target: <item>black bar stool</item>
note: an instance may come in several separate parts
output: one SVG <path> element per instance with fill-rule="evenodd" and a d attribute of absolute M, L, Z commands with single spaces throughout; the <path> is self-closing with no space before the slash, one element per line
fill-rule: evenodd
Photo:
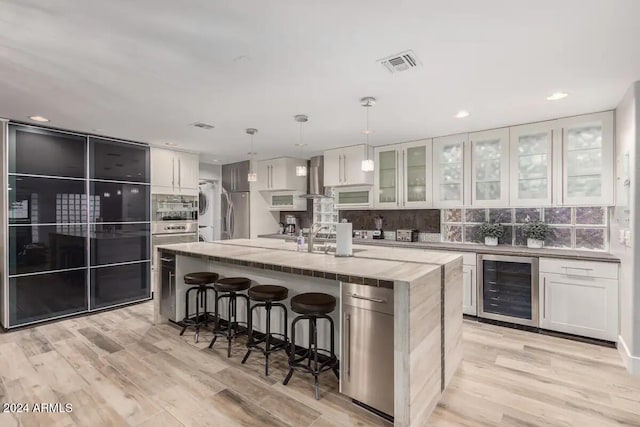
<path fill-rule="evenodd" d="M 295 312 L 301 314 L 294 319 L 291 326 L 291 347 L 289 355 L 289 365 L 290 369 L 282 384 L 287 385 L 295 370 L 313 375 L 315 382 L 315 397 L 319 401 L 318 375 L 330 369 L 339 378 L 337 367 L 339 362 L 335 355 L 334 344 L 334 321 L 328 314 L 334 311 L 336 304 L 336 300 L 333 296 L 322 293 L 304 293 L 294 296 L 291 300 L 291 309 Z M 296 354 L 295 333 L 295 325 L 302 320 L 309 320 L 309 348 L 301 355 Z M 329 321 L 330 327 L 330 350 L 318 349 L 317 323 L 318 319 L 325 319 Z"/>
<path fill-rule="evenodd" d="M 216 297 L 216 313 L 219 313 L 218 308 L 218 302 L 224 298 L 228 298 L 228 320 L 226 326 L 222 327 L 219 318 L 215 325 L 214 336 L 208 348 L 212 348 L 215 343 L 218 336 L 227 337 L 228 345 L 227 353 L 229 358 L 231 354 L 231 347 L 232 339 L 240 335 L 246 334 L 246 331 L 239 331 L 236 313 L 236 301 L 238 297 L 243 298 L 246 302 L 246 316 L 249 320 L 249 299 L 246 295 L 237 293 L 250 288 L 251 283 L 251 279 L 240 277 L 229 277 L 218 280 L 214 285 L 214 288 L 218 293 Z"/>
<path fill-rule="evenodd" d="M 260 285 L 252 287 L 247 291 L 250 299 L 258 302 L 251 307 L 248 320 L 248 340 L 247 345 L 248 349 L 242 361 L 242 365 L 246 362 L 252 351 L 260 351 L 265 357 L 265 376 L 269 376 L 269 355 L 273 352 L 284 349 L 288 346 L 288 339 L 287 332 L 288 324 L 287 309 L 285 305 L 277 301 L 284 301 L 288 296 L 288 288 L 275 285 Z M 252 321 L 254 309 L 264 307 L 266 311 L 266 330 L 264 334 L 261 338 L 257 339 L 254 336 Z M 284 318 L 284 333 L 271 333 L 271 311 L 272 307 L 279 307 L 283 310 Z M 272 344 L 274 335 L 282 338 L 281 343 Z M 264 342 L 264 347 L 260 346 Z"/>
<path fill-rule="evenodd" d="M 207 327 L 209 322 L 210 314 L 208 310 L 207 295 L 207 291 L 213 291 L 217 300 L 217 293 L 214 287 L 209 285 L 214 283 L 218 280 L 219 274 L 212 272 L 195 272 L 184 275 L 183 279 L 185 284 L 193 286 L 186 291 L 185 312 L 185 316 L 182 322 L 183 328 L 180 334 L 182 336 L 188 327 L 195 327 L 195 334 L 194 339 L 197 344 L 199 336 L 199 331 L 202 326 Z M 190 318 L 189 300 L 190 294 L 195 291 L 196 293 L 196 307 L 195 318 Z M 217 321 L 217 305 L 213 315 L 215 323 Z M 200 306 L 203 306 L 204 312 L 200 313 Z"/>

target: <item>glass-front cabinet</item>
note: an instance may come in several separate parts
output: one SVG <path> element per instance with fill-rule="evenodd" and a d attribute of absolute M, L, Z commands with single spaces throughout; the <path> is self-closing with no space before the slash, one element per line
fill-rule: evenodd
<path fill-rule="evenodd" d="M 403 169 L 402 180 L 402 201 L 403 207 L 412 208 L 428 208 L 432 206 L 433 195 L 432 194 L 432 139 L 402 144 L 401 148 Z"/>
<path fill-rule="evenodd" d="M 434 207 L 438 208 L 457 207 L 461 207 L 469 203 L 468 179 L 470 175 L 465 171 L 469 168 L 468 143 L 468 134 L 462 134 L 436 138 L 433 141 L 433 193 Z"/>
<path fill-rule="evenodd" d="M 399 164 L 398 160 L 399 154 L 397 145 L 387 146 L 375 149 L 376 166 L 375 171 L 374 185 L 376 190 L 375 201 L 376 208 L 396 208 L 400 206 L 399 199 Z"/>
<path fill-rule="evenodd" d="M 469 134 L 469 142 L 471 150 L 471 164 L 472 180 L 471 187 L 472 205 L 476 207 L 496 207 L 507 206 L 509 202 L 509 128 L 493 130 L 473 133 Z"/>
<path fill-rule="evenodd" d="M 614 147 L 613 130 L 613 111 L 606 112 L 567 118 L 558 121 L 558 126 L 561 130 L 562 140 L 561 152 L 562 158 L 562 201 L 564 205 L 614 205 L 614 170 L 613 151 Z"/>
<path fill-rule="evenodd" d="M 374 186 L 375 190 L 375 208 L 428 208 L 432 206 L 432 140 L 430 139 L 375 148 L 376 169 Z"/>
<path fill-rule="evenodd" d="M 552 202 L 552 173 L 553 121 L 549 121 L 513 127 L 510 128 L 510 154 L 511 160 L 510 171 L 511 175 L 510 206 L 550 206 Z"/>

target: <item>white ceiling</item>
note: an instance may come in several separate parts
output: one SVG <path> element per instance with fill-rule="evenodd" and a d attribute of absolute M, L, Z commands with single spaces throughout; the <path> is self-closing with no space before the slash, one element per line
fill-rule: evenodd
<path fill-rule="evenodd" d="M 358 104 L 362 96 L 378 97 L 378 104 L 371 111 L 372 144 L 378 145 L 615 108 L 627 87 L 640 76 L 640 0 L 471 0 L 443 1 L 333 0 L 329 1 L 291 0 L 176 1 L 172 0 L 1 0 L 0 5 L 0 116 L 20 120 L 36 114 L 50 118 L 53 126 L 160 144 L 170 141 L 226 162 L 245 158 L 250 144 L 244 128 L 258 127 L 255 144 L 260 157 L 296 154 L 299 128 L 292 116 L 302 113 L 311 117 L 304 129 L 307 156 L 327 148 L 364 142 L 364 108 Z M 390 74 L 375 60 L 411 48 L 423 62 L 422 68 L 397 74 Z M 567 99 L 548 103 L 544 97 L 559 90 L 571 93 Z M 188 126 L 196 120 L 216 125 L 210 132 Z M 460 108 L 472 113 L 466 120 L 452 118 Z"/>

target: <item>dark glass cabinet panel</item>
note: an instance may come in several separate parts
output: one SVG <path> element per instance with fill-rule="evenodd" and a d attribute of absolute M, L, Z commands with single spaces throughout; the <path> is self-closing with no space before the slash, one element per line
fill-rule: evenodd
<path fill-rule="evenodd" d="M 483 260 L 483 312 L 490 313 L 532 320 L 532 297 L 531 293 L 532 273 L 532 265 L 528 263 Z"/>
<path fill-rule="evenodd" d="M 150 224 L 96 224 L 91 226 L 90 242 L 91 248 L 91 265 L 100 265 L 136 261 L 150 260 Z"/>
<path fill-rule="evenodd" d="M 94 208 L 91 213 L 91 220 L 97 222 L 141 222 L 150 220 L 150 186 L 124 183 L 100 182 L 91 182 L 91 197 Z"/>
<path fill-rule="evenodd" d="M 96 309 L 124 303 L 136 301 L 150 297 L 150 262 L 121 265 L 91 268 L 91 309 Z"/>
<path fill-rule="evenodd" d="M 86 226 L 51 225 L 47 226 L 9 226 L 9 275 L 76 268 L 87 266 L 87 241 Z"/>
<path fill-rule="evenodd" d="M 79 269 L 70 271 L 22 276 L 9 278 L 10 320 L 10 325 L 13 326 L 75 313 L 87 311 L 87 269 Z"/>
<path fill-rule="evenodd" d="M 86 137 L 26 126 L 9 125 L 9 173 L 15 173 L 80 178 L 86 178 Z"/>
<path fill-rule="evenodd" d="M 75 223 L 86 222 L 86 181 L 80 180 L 18 176 L 9 176 L 9 224 Z"/>
<path fill-rule="evenodd" d="M 94 137 L 90 137 L 90 178 L 97 179 L 150 183 L 150 163 L 149 148 L 144 146 L 133 144 L 129 144 L 107 139 Z"/>

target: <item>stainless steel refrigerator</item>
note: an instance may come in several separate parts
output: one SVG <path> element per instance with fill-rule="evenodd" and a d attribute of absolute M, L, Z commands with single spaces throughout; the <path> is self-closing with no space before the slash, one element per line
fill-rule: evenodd
<path fill-rule="evenodd" d="M 222 169 L 223 185 L 221 192 L 221 240 L 231 239 L 250 238 L 250 202 L 249 183 L 246 182 L 249 169 L 248 162 L 241 162 L 228 165 L 223 165 Z"/>

